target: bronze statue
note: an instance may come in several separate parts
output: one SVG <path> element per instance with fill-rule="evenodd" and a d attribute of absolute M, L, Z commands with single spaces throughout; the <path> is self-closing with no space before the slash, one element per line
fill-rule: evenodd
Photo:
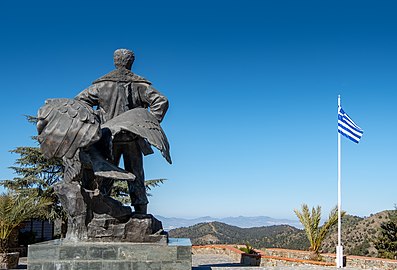
<path fill-rule="evenodd" d="M 63 183 L 57 185 L 55 189 L 63 205 L 69 216 L 68 229 L 68 238 L 74 240 L 82 240 L 103 237 L 103 232 L 98 234 L 97 221 L 105 216 L 114 219 L 111 224 L 130 224 L 125 226 L 131 229 L 132 223 L 139 224 L 132 218 L 151 218 L 150 229 L 145 231 L 148 236 L 157 233 L 161 230 L 161 224 L 150 215 L 146 215 L 148 202 L 144 182 L 143 155 L 154 153 L 150 145 L 159 149 L 167 161 L 171 163 L 169 151 L 169 144 L 160 124 L 168 108 L 168 99 L 152 87 L 151 83 L 145 79 L 131 72 L 131 68 L 134 61 L 134 55 L 132 51 L 125 49 L 119 49 L 114 52 L 114 62 L 116 69 L 93 82 L 91 86 L 84 90 L 73 99 L 51 99 L 38 111 L 38 137 L 43 154 L 47 157 L 56 157 L 63 158 L 65 170 Z M 135 212 L 131 213 L 131 208 L 123 205 L 109 196 L 115 179 L 128 181 L 129 194 L 131 199 L 131 205 L 135 208 Z M 120 160 L 123 155 L 125 170 L 118 167 Z M 147 238 L 138 236 L 130 236 L 128 241 Z"/>
<path fill-rule="evenodd" d="M 98 106 L 99 113 L 102 124 L 127 111 L 136 108 L 150 108 L 150 113 L 153 114 L 160 124 L 168 108 L 168 99 L 152 87 L 150 82 L 130 71 L 134 60 L 134 55 L 132 51 L 125 49 L 119 49 L 114 52 L 114 62 L 116 69 L 93 82 L 93 85 L 81 92 L 75 99 L 83 101 L 91 106 Z M 146 214 L 148 201 L 144 184 L 144 175 L 142 153 L 146 155 L 153 153 L 152 149 L 144 139 L 131 132 L 123 130 L 115 135 L 113 139 L 113 162 L 118 166 L 121 156 L 123 156 L 125 169 L 135 175 L 135 181 L 128 182 L 129 191 L 131 199 L 131 205 L 135 207 L 135 212 L 141 214 Z M 102 193 L 109 195 L 114 180 L 110 179 L 102 183 Z"/>

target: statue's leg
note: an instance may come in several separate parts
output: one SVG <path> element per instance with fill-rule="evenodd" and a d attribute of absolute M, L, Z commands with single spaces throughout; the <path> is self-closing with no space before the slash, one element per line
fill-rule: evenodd
<path fill-rule="evenodd" d="M 90 207 L 94 213 L 101 214 L 106 214 L 117 219 L 121 222 L 125 222 L 127 221 L 131 218 L 132 212 L 130 207 L 128 206 L 124 206 L 120 201 L 116 200 L 109 196 L 104 195 L 100 193 L 99 193 L 91 197 L 90 198 Z"/>
<path fill-rule="evenodd" d="M 123 159 L 124 157 L 124 165 L 126 170 L 133 173 L 136 177 L 135 181 L 129 181 L 128 184 L 129 189 L 129 193 L 131 200 L 131 205 L 134 206 L 136 214 L 147 214 L 147 206 L 148 202 L 144 180 L 143 155 L 137 142 L 133 141 L 125 145 Z"/>
<path fill-rule="evenodd" d="M 110 179 L 105 178 L 101 177 L 97 177 L 92 173 L 91 177 L 83 178 L 84 188 L 87 188 L 82 193 L 88 208 L 87 212 L 91 215 L 87 215 L 87 224 L 90 222 L 94 215 L 93 213 L 102 214 L 107 214 L 123 222 L 127 220 L 131 217 L 131 208 L 114 199 L 108 195 L 102 192 L 101 187 L 103 187 L 103 183 L 107 184 L 110 183 Z"/>
<path fill-rule="evenodd" d="M 81 180 L 82 186 L 83 188 L 82 193 L 84 200 L 87 205 L 87 217 L 86 224 L 90 223 L 94 217 L 94 213 L 101 214 L 107 214 L 121 221 L 129 220 L 132 213 L 131 208 L 124 205 L 118 201 L 110 197 L 110 195 L 114 181 L 112 178 L 104 177 L 95 175 L 93 168 L 87 167 L 83 170 L 83 176 Z M 87 155 L 82 158 L 88 162 L 95 162 L 96 168 L 100 167 L 102 161 L 105 161 L 96 147 L 91 147 L 85 152 L 82 153 Z"/>

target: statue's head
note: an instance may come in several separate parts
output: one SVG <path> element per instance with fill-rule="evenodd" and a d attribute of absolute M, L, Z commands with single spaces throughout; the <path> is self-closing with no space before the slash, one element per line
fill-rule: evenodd
<path fill-rule="evenodd" d="M 130 70 L 135 59 L 134 54 L 131 50 L 125 49 L 117 49 L 114 53 L 114 64 L 118 70 L 120 68 L 125 68 Z"/>

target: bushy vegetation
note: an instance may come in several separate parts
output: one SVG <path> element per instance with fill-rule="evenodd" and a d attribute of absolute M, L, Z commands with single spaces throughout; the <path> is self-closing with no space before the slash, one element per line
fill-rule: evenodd
<path fill-rule="evenodd" d="M 397 209 L 388 213 L 389 220 L 384 222 L 380 226 L 380 233 L 378 237 L 375 242 L 375 246 L 378 252 L 379 257 L 393 259 L 397 259 Z"/>

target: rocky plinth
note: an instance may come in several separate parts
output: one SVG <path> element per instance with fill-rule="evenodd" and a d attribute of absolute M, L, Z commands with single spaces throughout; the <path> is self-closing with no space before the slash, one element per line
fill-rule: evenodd
<path fill-rule="evenodd" d="M 126 222 L 122 222 L 105 214 L 101 215 L 96 215 L 87 226 L 87 233 L 88 241 L 111 242 L 132 242 L 137 243 L 148 242 L 153 243 L 167 241 L 167 235 L 164 231 L 161 222 L 151 215 L 134 215 Z"/>

